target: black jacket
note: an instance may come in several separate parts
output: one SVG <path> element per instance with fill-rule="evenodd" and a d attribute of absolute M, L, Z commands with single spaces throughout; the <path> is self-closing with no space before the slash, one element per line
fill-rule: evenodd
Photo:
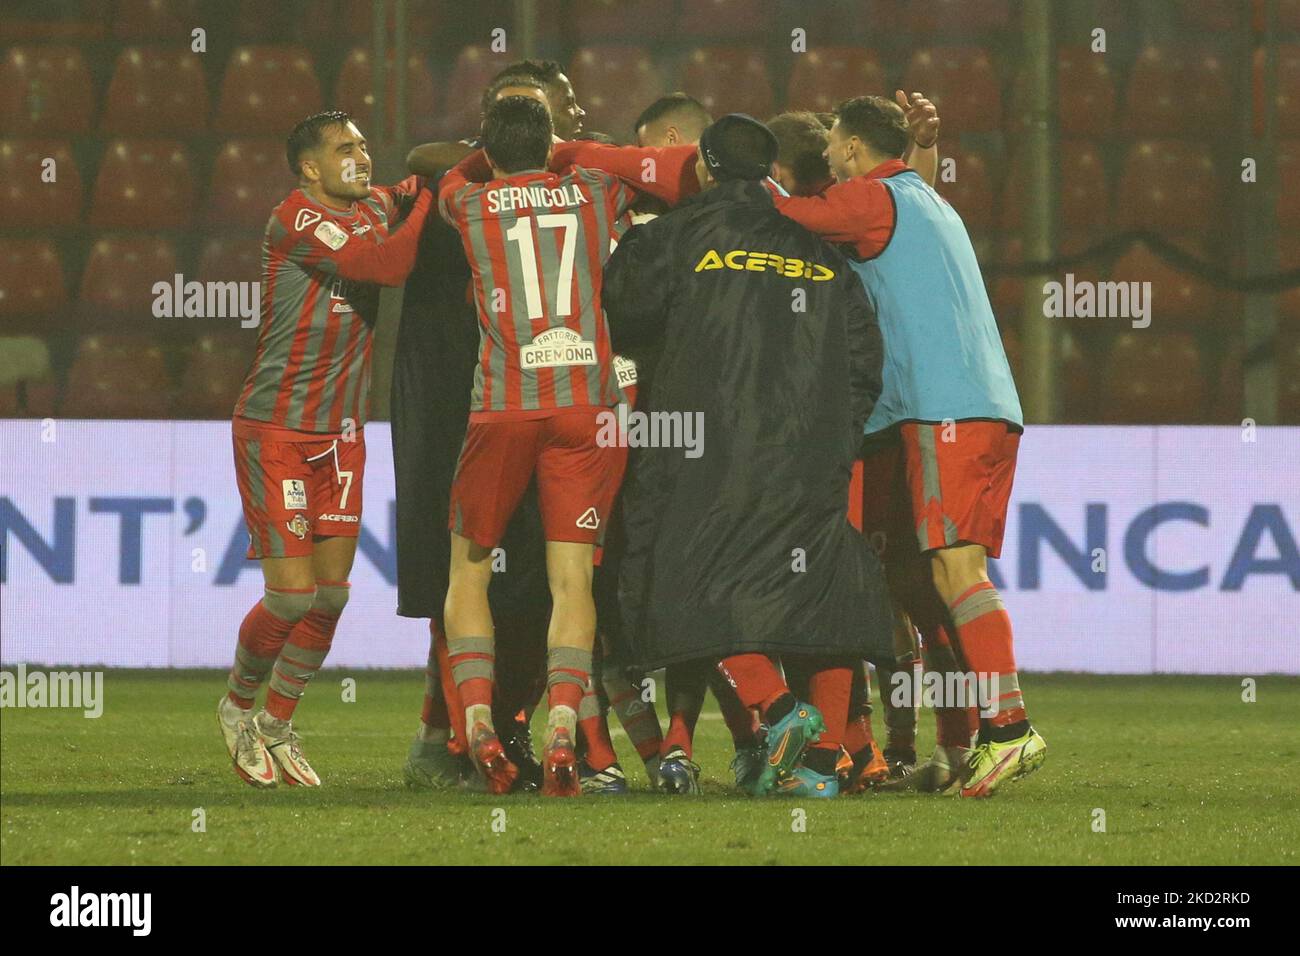
<path fill-rule="evenodd" d="M 439 217 L 428 218 L 419 243 L 416 266 L 406 284 L 396 345 L 391 395 L 392 437 L 395 473 L 398 615 L 441 619 L 448 580 L 450 544 L 448 522 L 450 489 L 467 427 L 471 392 L 480 339 L 475 307 L 466 295 L 471 275 L 458 232 Z M 545 577 L 545 549 L 533 485 L 515 515 L 501 544 L 506 553 L 505 572 L 494 574 L 489 596 L 495 620 L 548 615 L 550 599 Z"/>
<path fill-rule="evenodd" d="M 760 183 L 730 182 L 706 191 L 665 216 L 629 231 L 606 266 L 603 295 L 615 351 L 635 353 L 658 341 L 662 349 L 642 412 L 702 413 L 703 441 L 699 457 L 686 457 L 683 448 L 634 448 L 623 502 L 627 544 L 618 582 L 630 662 L 641 668 L 741 652 L 839 655 L 892 661 L 891 616 L 879 561 L 847 520 L 848 486 L 866 418 L 881 390 L 882 342 L 871 303 L 841 254 L 775 210 L 767 189 Z"/>

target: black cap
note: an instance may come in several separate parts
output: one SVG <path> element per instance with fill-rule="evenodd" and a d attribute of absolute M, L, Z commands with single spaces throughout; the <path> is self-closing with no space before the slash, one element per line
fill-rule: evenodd
<path fill-rule="evenodd" d="M 733 113 L 725 115 L 706 128 L 700 136 L 699 149 L 708 170 L 715 180 L 760 180 L 768 176 L 778 153 L 778 143 L 774 134 L 761 122 L 746 114 Z"/>

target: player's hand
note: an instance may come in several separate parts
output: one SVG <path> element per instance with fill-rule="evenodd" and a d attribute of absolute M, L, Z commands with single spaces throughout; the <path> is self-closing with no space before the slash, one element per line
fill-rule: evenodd
<path fill-rule="evenodd" d="M 896 90 L 895 96 L 897 104 L 903 109 L 912 140 L 919 148 L 930 148 L 936 144 L 939 132 L 940 120 L 935 105 L 921 94 L 914 91 L 909 98 L 902 90 Z"/>

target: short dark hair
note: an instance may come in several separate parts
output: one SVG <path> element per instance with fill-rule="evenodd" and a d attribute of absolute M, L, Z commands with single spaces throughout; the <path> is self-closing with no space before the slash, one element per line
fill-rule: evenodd
<path fill-rule="evenodd" d="M 640 128 L 670 116 L 680 115 L 698 123 L 701 130 L 713 121 L 712 116 L 699 100 L 683 92 L 675 92 L 656 100 L 643 110 L 634 122 L 632 132 L 635 137 Z"/>
<path fill-rule="evenodd" d="M 860 139 L 873 151 L 892 157 L 901 157 L 910 142 L 910 136 L 904 113 L 898 104 L 887 98 L 878 96 L 859 96 L 841 102 L 834 111 L 842 131 Z"/>
<path fill-rule="evenodd" d="M 812 186 L 830 178 L 830 170 L 824 157 L 829 133 L 816 114 L 806 111 L 791 111 L 774 117 L 765 123 L 776 137 L 778 144 L 777 162 L 790 168 L 798 184 L 802 186 Z"/>
<path fill-rule="evenodd" d="M 508 96 L 493 103 L 485 116 L 482 135 L 483 145 L 493 164 L 508 173 L 545 167 L 553 133 L 551 119 L 547 108 L 535 99 L 523 96 Z"/>
<path fill-rule="evenodd" d="M 513 87 L 530 87 L 538 89 L 545 95 L 547 91 L 545 82 L 530 74 L 524 73 L 509 73 L 503 72 L 495 76 L 484 91 L 481 100 L 481 115 L 486 115 L 492 103 L 496 101 L 501 90 Z"/>
<path fill-rule="evenodd" d="M 331 109 L 313 114 L 298 122 L 291 131 L 286 143 L 286 156 L 290 170 L 295 177 L 301 176 L 300 163 L 302 154 L 321 145 L 323 132 L 333 126 L 343 126 L 351 122 L 351 115 L 343 110 Z"/>
<path fill-rule="evenodd" d="M 508 64 L 495 77 L 514 76 L 522 76 L 531 77 L 545 84 L 554 84 L 564 71 L 562 65 L 556 61 L 550 60 L 524 59 Z"/>

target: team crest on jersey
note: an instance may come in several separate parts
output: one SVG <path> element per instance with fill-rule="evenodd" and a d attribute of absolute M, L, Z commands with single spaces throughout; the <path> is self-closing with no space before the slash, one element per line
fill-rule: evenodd
<path fill-rule="evenodd" d="M 613 365 L 617 379 L 617 384 L 620 389 L 637 385 L 637 367 L 634 361 L 625 357 L 616 355 L 613 360 Z"/>
<path fill-rule="evenodd" d="M 295 231 L 300 232 L 304 231 L 310 226 L 320 222 L 322 219 L 322 214 L 315 210 L 304 208 L 298 211 L 294 225 Z"/>
<path fill-rule="evenodd" d="M 347 232 L 331 221 L 321 221 L 313 233 L 317 238 L 331 249 L 337 251 L 350 239 Z"/>
<path fill-rule="evenodd" d="M 286 479 L 281 482 L 285 509 L 290 511 L 305 510 L 307 506 L 307 498 L 304 481 L 298 479 Z"/>
<path fill-rule="evenodd" d="M 286 522 L 286 526 L 290 532 L 296 536 L 299 540 L 305 540 L 310 528 L 309 523 L 305 517 L 301 514 L 295 514 L 292 520 Z"/>
<path fill-rule="evenodd" d="M 598 529 L 599 525 L 599 517 L 594 507 L 590 507 L 576 520 L 576 526 L 583 529 L 594 530 Z"/>
<path fill-rule="evenodd" d="M 580 334 L 566 327 L 550 328 L 534 338 L 532 343 L 520 349 L 521 364 L 524 369 L 598 364 L 594 343 L 582 339 Z"/>

